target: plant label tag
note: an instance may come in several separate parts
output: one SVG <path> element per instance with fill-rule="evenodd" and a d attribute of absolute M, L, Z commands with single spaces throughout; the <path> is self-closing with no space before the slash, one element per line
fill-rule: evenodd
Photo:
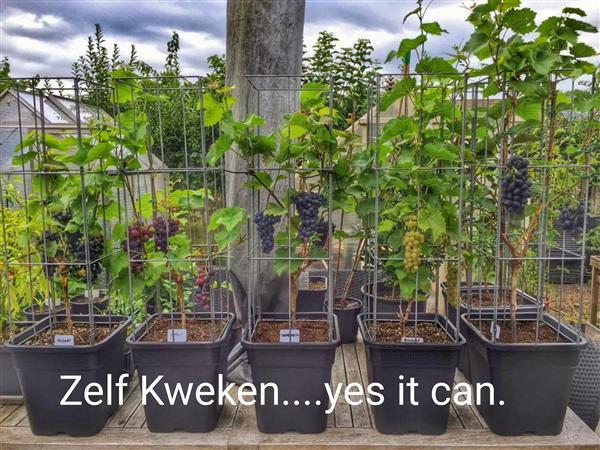
<path fill-rule="evenodd" d="M 167 342 L 187 342 L 187 330 L 185 329 L 169 329 L 168 331 L 167 338 Z"/>
<path fill-rule="evenodd" d="M 402 337 L 401 342 L 404 343 L 423 343 L 424 341 L 424 339 L 420 337 L 408 337 L 404 336 L 406 337 Z"/>
<path fill-rule="evenodd" d="M 494 321 L 492 321 L 490 328 L 490 334 L 495 337 L 496 340 L 499 339 L 501 330 L 500 331 L 500 326 Z"/>
<path fill-rule="evenodd" d="M 280 330 L 280 342 L 285 343 L 299 343 L 300 341 L 300 333 L 299 329 L 284 329 Z"/>
<path fill-rule="evenodd" d="M 74 346 L 75 344 L 73 335 L 55 335 L 54 338 L 54 345 L 61 346 Z"/>

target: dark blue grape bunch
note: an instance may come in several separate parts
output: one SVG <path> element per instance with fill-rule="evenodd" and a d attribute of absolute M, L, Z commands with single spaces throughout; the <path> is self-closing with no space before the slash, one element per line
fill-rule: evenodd
<path fill-rule="evenodd" d="M 55 220 L 57 220 L 61 225 L 65 226 L 71 221 L 73 216 L 72 213 L 71 209 L 68 208 L 64 210 L 54 214 L 53 216 Z"/>
<path fill-rule="evenodd" d="M 88 243 L 90 276 L 91 281 L 95 281 L 103 269 L 100 260 L 104 252 L 104 239 L 102 235 L 89 237 Z M 78 231 L 73 233 L 66 233 L 67 247 L 69 253 L 74 262 L 86 262 L 85 240 L 83 234 Z M 71 272 L 76 274 L 82 278 L 86 278 L 88 264 L 71 266 Z"/>
<path fill-rule="evenodd" d="M 509 211 L 516 214 L 521 214 L 531 195 L 531 189 L 532 183 L 529 178 L 528 168 L 529 162 L 525 159 L 517 155 L 511 155 L 507 164 L 508 172 L 502 179 L 502 205 Z"/>
<path fill-rule="evenodd" d="M 311 192 L 301 192 L 292 199 L 297 209 L 301 221 L 299 233 L 299 237 L 301 241 L 306 242 L 315 234 L 319 232 L 319 209 L 325 204 L 326 200 L 323 194 Z"/>
<path fill-rule="evenodd" d="M 179 232 L 181 223 L 176 219 L 170 219 L 167 221 L 161 216 L 157 216 L 152 222 L 149 227 L 150 232 L 154 238 L 155 248 L 163 253 L 167 253 L 168 249 L 168 237 L 175 235 Z"/>
<path fill-rule="evenodd" d="M 327 239 L 329 231 L 329 222 L 321 218 L 317 225 L 317 234 L 319 238 L 317 245 L 320 247 L 324 247 L 327 242 Z M 336 231 L 335 230 L 335 224 L 332 224 L 332 232 Z"/>
<path fill-rule="evenodd" d="M 274 247 L 274 234 L 275 230 L 274 225 L 280 222 L 281 217 L 267 214 L 263 212 L 256 212 L 253 218 L 253 221 L 257 226 L 259 236 L 261 243 L 262 252 L 266 254 L 270 253 Z"/>
<path fill-rule="evenodd" d="M 565 208 L 561 210 L 558 220 L 558 224 L 562 229 L 566 231 L 570 231 L 577 230 L 583 228 L 585 209 L 583 206 L 580 206 L 576 208 Z"/>

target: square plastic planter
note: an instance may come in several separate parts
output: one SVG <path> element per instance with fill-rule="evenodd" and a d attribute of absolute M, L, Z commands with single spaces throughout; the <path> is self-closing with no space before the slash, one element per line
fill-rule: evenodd
<path fill-rule="evenodd" d="M 216 427 L 221 408 L 216 400 L 210 405 L 202 405 L 195 400 L 195 386 L 205 382 L 218 387 L 218 374 L 226 374 L 228 352 L 230 347 L 230 336 L 234 320 L 233 314 L 217 313 L 214 318 L 228 321 L 216 341 L 202 342 L 140 342 L 150 324 L 158 317 L 171 317 L 171 314 L 155 314 L 147 319 L 127 340 L 127 346 L 132 350 L 134 362 L 139 377 L 146 377 L 147 385 L 151 385 L 157 376 L 163 377 L 153 389 L 165 405 L 161 405 L 149 394 L 144 409 L 148 429 L 152 432 L 172 432 L 180 430 L 191 432 L 210 432 Z M 184 405 L 180 396 L 172 406 L 168 399 L 165 383 L 170 386 L 171 392 L 179 382 L 185 392 L 190 382 L 193 388 L 188 404 Z M 186 318 L 211 321 L 211 313 L 188 313 Z M 173 314 L 174 320 L 180 320 L 180 314 Z"/>
<path fill-rule="evenodd" d="M 564 324 L 559 324 L 557 320 L 548 314 L 543 314 L 542 318 L 543 322 L 558 331 L 564 342 L 548 343 L 494 343 L 487 339 L 475 325 L 463 313 L 462 320 L 470 331 L 469 354 L 472 383 L 490 383 L 494 386 L 495 398 L 495 405 L 490 405 L 489 390 L 483 389 L 481 403 L 477 407 L 492 431 L 500 435 L 519 435 L 530 433 L 541 435 L 556 435 L 561 432 L 568 403 L 571 384 L 579 359 L 580 351 L 588 344 L 582 336 L 579 342 L 577 332 Z M 533 321 L 536 317 L 535 313 L 517 312 L 517 321 Z M 494 314 L 487 311 L 482 318 L 489 322 L 483 326 L 489 326 Z M 497 318 L 509 320 L 510 314 L 499 314 Z M 502 399 L 503 405 L 498 404 Z"/>
<path fill-rule="evenodd" d="M 494 310 L 494 306 L 473 306 L 469 309 L 467 304 L 462 299 L 462 294 L 469 292 L 469 287 L 463 284 L 460 289 L 461 300 L 460 311 L 457 318 L 457 308 L 448 302 L 447 318 L 455 326 L 458 318 L 461 333 L 467 341 L 467 344 L 460 355 L 458 366 L 459 370 L 463 373 L 466 379 L 470 381 L 471 377 L 469 361 L 469 344 L 471 333 L 470 329 L 459 319 L 461 315 L 467 313 L 471 318 L 475 317 L 479 317 L 481 312 L 489 312 Z M 517 306 L 517 311 L 525 311 L 535 313 L 540 305 L 535 298 L 517 289 L 517 296 L 519 304 Z M 480 289 L 483 291 L 493 290 L 495 286 L 491 284 L 473 283 L 471 290 L 474 294 L 479 293 Z M 448 298 L 447 286 L 446 283 L 442 283 L 441 287 L 444 298 L 447 302 Z M 510 305 L 499 305 L 498 310 L 506 313 L 510 312 Z"/>
<path fill-rule="evenodd" d="M 396 299 L 392 299 L 380 296 L 380 293 L 390 288 L 385 286 L 384 280 L 377 283 L 378 288 L 377 289 L 378 293 L 377 300 L 377 314 L 398 313 L 400 304 L 402 305 L 402 309 L 405 310 L 408 305 L 408 301 L 400 298 Z M 373 282 L 365 284 L 360 288 L 363 298 L 363 304 L 368 311 L 368 312 L 372 313 L 374 308 L 375 297 L 373 293 L 373 289 L 374 283 Z M 426 311 L 426 301 L 416 301 L 414 308 L 420 313 Z"/>
<path fill-rule="evenodd" d="M 283 433 L 291 431 L 302 433 L 320 433 L 326 430 L 327 422 L 326 410 L 329 402 L 324 383 L 330 383 L 332 366 L 334 362 L 336 348 L 340 345 L 339 331 L 336 317 L 333 315 L 333 341 L 324 343 L 256 343 L 242 338 L 242 345 L 247 352 L 252 371 L 253 382 L 260 393 L 260 383 L 275 383 L 278 387 L 278 405 L 274 404 L 273 389 L 265 389 L 264 404 L 256 403 L 255 408 L 259 431 L 266 433 Z M 310 320 L 314 320 L 315 316 L 311 313 Z M 326 314 L 321 314 L 321 318 L 326 318 Z M 298 315 L 298 319 L 303 319 L 302 315 Z M 310 404 L 306 405 L 307 400 Z"/>
<path fill-rule="evenodd" d="M 31 430 L 34 435 L 52 435 L 63 433 L 72 436 L 91 436 L 101 431 L 107 421 L 118 407 L 118 391 L 114 384 L 122 373 L 123 351 L 129 320 L 119 316 L 94 316 L 94 323 L 99 324 L 119 324 L 118 328 L 106 339 L 93 345 L 73 346 L 33 346 L 25 344 L 28 339 L 49 327 L 51 323 L 49 317 L 37 323 L 13 338 L 13 342 L 5 345 L 12 354 L 19 378 Z M 112 405 L 107 404 L 105 391 L 102 403 L 94 407 L 84 400 L 84 390 L 89 383 L 98 383 L 105 388 L 108 374 L 112 375 Z M 81 379 L 69 398 L 73 400 L 81 400 L 81 405 L 60 405 L 61 400 L 67 392 L 73 381 L 59 379 L 63 375 L 79 375 Z M 77 323 L 87 323 L 88 317 L 74 315 L 73 320 Z"/>
<path fill-rule="evenodd" d="M 324 312 L 324 303 L 327 295 L 328 289 L 327 276 L 309 275 L 309 282 L 317 282 L 321 281 L 325 283 L 324 289 L 317 290 L 303 289 L 298 289 L 297 304 L 297 312 Z"/>
<path fill-rule="evenodd" d="M 457 342 L 439 343 L 385 343 L 374 341 L 367 330 L 366 316 L 362 313 L 358 318 L 359 326 L 365 343 L 369 383 L 380 383 L 384 386 L 383 394 L 385 398 L 380 406 L 372 406 L 376 428 L 380 433 L 397 435 L 413 432 L 428 435 L 439 435 L 446 431 L 449 413 L 450 403 L 442 406 L 434 404 L 431 394 L 433 386 L 438 383 L 445 383 L 451 388 L 453 384 L 455 370 L 458 362 L 459 353 L 466 341 L 459 333 Z M 408 392 L 406 386 L 404 392 L 404 405 L 399 405 L 399 378 L 402 374 L 405 386 L 411 377 L 420 385 L 415 390 L 415 399 L 419 404 L 414 406 L 410 404 Z M 444 316 L 424 313 L 418 315 L 419 322 L 434 322 L 436 318 L 439 324 L 446 327 L 451 338 L 455 338 L 455 329 Z M 395 314 L 382 315 L 379 320 L 399 322 Z M 440 389 L 438 395 L 448 394 L 446 390 Z"/>

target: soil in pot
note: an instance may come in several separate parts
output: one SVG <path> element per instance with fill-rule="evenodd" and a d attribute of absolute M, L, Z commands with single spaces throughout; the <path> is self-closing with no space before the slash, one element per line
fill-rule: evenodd
<path fill-rule="evenodd" d="M 393 322 L 378 322 L 376 327 L 374 326 L 371 328 L 376 328 L 376 342 L 380 342 L 401 343 L 404 337 L 415 337 L 423 339 L 423 343 L 445 343 L 449 342 L 447 332 L 437 324 L 425 322 L 418 322 L 416 328 L 416 335 L 414 323 L 407 323 L 404 328 L 404 333 L 398 321 Z"/>
<path fill-rule="evenodd" d="M 516 331 L 514 334 L 512 328 L 510 321 L 501 320 L 497 324 L 500 329 L 500 335 L 496 340 L 497 343 L 546 343 L 569 342 L 554 329 L 544 322 L 540 322 L 537 326 L 535 321 L 517 321 L 516 326 Z M 491 321 L 487 320 L 479 321 L 471 317 L 470 322 L 481 331 L 487 340 L 492 340 L 491 327 Z M 536 339 L 536 328 L 538 334 Z"/>
<path fill-rule="evenodd" d="M 30 345 L 37 339 L 37 335 L 53 335 L 57 328 L 52 329 L 52 318 L 48 317 L 38 322 L 13 338 L 12 342 L 6 344 L 13 357 L 18 374 L 31 430 L 36 435 L 52 435 L 64 433 L 73 436 L 90 436 L 99 433 L 119 405 L 113 400 L 118 398 L 118 389 L 113 383 L 110 387 L 113 401 L 111 406 L 105 401 L 95 407 L 85 401 L 84 392 L 88 385 L 94 382 L 106 387 L 108 374 L 116 381 L 123 370 L 123 348 L 129 321 L 121 316 L 94 316 L 96 331 L 108 330 L 110 334 L 92 345 Z M 82 401 L 81 405 L 61 406 L 61 401 L 73 383 L 60 377 L 64 375 L 75 375 L 81 377 L 77 385 L 70 394 L 70 399 Z M 73 319 L 78 330 L 88 330 L 88 317 L 76 316 Z M 64 322 L 64 316 L 59 318 L 59 327 Z"/>
<path fill-rule="evenodd" d="M 356 299 L 349 297 L 344 299 L 340 298 L 335 298 L 334 308 L 334 312 L 338 320 L 341 343 L 352 343 L 356 341 L 358 326 L 357 318 L 362 309 L 362 302 Z"/>
<path fill-rule="evenodd" d="M 280 343 L 280 330 L 292 328 L 300 330 L 300 342 L 329 342 L 329 337 L 328 331 L 329 329 L 327 322 L 314 320 L 300 320 L 290 323 L 286 321 L 279 321 L 263 320 L 258 323 L 252 342 L 263 343 Z"/>
<path fill-rule="evenodd" d="M 196 387 L 203 383 L 209 383 L 216 388 L 219 384 L 219 375 L 225 376 L 232 332 L 233 314 L 220 314 L 211 321 L 211 313 L 187 313 L 186 318 L 187 342 L 167 342 L 167 329 L 182 328 L 179 314 L 152 315 L 127 340 L 127 345 L 131 348 L 138 374 L 151 381 L 160 376 L 164 377 L 155 389 L 159 398 L 166 399 L 171 395 L 164 384 L 173 387 L 180 383 L 184 388 L 189 385 Z M 192 396 L 185 405 L 181 397 L 177 397 L 173 404 L 166 402 L 162 405 L 150 396 L 144 408 L 148 429 L 152 432 L 172 432 L 180 430 L 188 432 L 209 432 L 215 428 L 222 408 L 216 400 L 210 404 L 201 404 Z M 215 325 L 214 331 L 211 338 L 211 324 Z"/>
<path fill-rule="evenodd" d="M 382 321 L 376 324 L 364 314 L 358 318 L 367 354 L 368 383 L 380 383 L 383 387 L 385 394 L 383 403 L 372 407 L 377 430 L 384 434 L 404 434 L 413 432 L 430 435 L 437 435 L 446 432 L 449 413 L 449 405 L 436 405 L 431 397 L 432 388 L 440 382 L 452 387 L 459 353 L 466 342 L 460 333 L 455 341 L 456 332 L 452 324 L 443 316 L 433 314 L 423 313 L 418 315 L 417 336 L 423 339 L 423 342 L 402 342 L 402 337 L 415 337 L 414 314 L 404 326 L 393 314 L 385 314 Z M 409 402 L 404 386 L 404 402 L 399 402 L 400 388 L 399 380 L 406 382 L 412 378 L 420 384 L 413 397 L 419 403 L 414 405 Z M 373 326 L 377 326 L 377 336 L 372 336 Z"/>
<path fill-rule="evenodd" d="M 476 288 L 472 289 L 470 296 L 468 292 L 462 292 L 461 299 L 464 305 L 469 305 L 469 300 L 471 306 L 476 308 L 481 307 L 492 307 L 497 306 L 501 307 L 504 306 L 508 307 L 510 300 L 510 293 L 505 292 L 503 301 L 501 294 L 499 293 L 497 302 L 494 301 L 494 291 L 484 290 L 480 291 Z M 530 304 L 521 296 L 517 295 L 517 305 L 525 305 Z"/>
<path fill-rule="evenodd" d="M 74 339 L 75 345 L 91 345 L 90 332 L 90 327 L 89 323 L 74 323 L 70 330 L 65 322 L 61 322 L 56 325 L 46 329 L 24 342 L 25 345 L 40 346 L 50 346 L 54 345 L 54 337 L 58 335 L 73 335 Z M 105 340 L 119 325 L 107 325 L 95 324 L 93 328 L 94 332 L 94 343 L 99 343 Z"/>
<path fill-rule="evenodd" d="M 227 320 L 215 320 L 214 324 L 209 320 L 203 320 L 187 319 L 185 328 L 187 331 L 187 342 L 206 342 L 219 337 L 227 323 Z M 168 329 L 180 329 L 184 328 L 182 322 L 178 320 L 172 320 L 167 316 L 162 316 L 152 321 L 149 328 L 140 341 L 145 342 L 167 342 Z"/>
<path fill-rule="evenodd" d="M 585 340 L 579 340 L 577 331 L 547 314 L 543 314 L 540 321 L 540 337 L 544 341 L 535 343 L 535 329 L 536 313 L 517 311 L 517 337 L 523 340 L 512 343 L 501 342 L 503 334 L 512 341 L 509 313 L 497 313 L 497 320 L 502 329 L 499 342 L 492 342 L 488 339 L 491 322 L 494 318 L 491 312 L 482 313 L 481 331 L 479 327 L 479 319 L 471 322 L 464 313 L 461 320 L 470 329 L 468 352 L 472 383 L 493 383 L 495 401 L 492 405 L 489 391 L 483 389 L 481 402 L 477 407 L 493 433 L 504 435 L 518 435 L 532 433 L 542 435 L 555 435 L 561 432 L 567 407 L 572 379 L 578 364 L 580 351 L 586 344 Z M 503 405 L 497 404 L 501 398 Z"/>

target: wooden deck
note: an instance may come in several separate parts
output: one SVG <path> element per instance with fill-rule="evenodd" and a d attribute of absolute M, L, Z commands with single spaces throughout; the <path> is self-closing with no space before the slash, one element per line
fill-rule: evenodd
<path fill-rule="evenodd" d="M 482 418 L 473 408 L 452 406 L 447 432 L 440 436 L 425 436 L 413 434 L 398 436 L 381 435 L 375 430 L 370 410 L 365 405 L 351 406 L 344 403 L 338 405 L 333 414 L 329 416 L 329 426 L 326 432 L 318 435 L 280 434 L 262 434 L 257 429 L 253 406 L 224 406 L 216 431 L 206 434 L 178 433 L 157 434 L 147 431 L 139 388 L 130 389 L 126 402 L 114 415 L 100 434 L 87 438 L 73 438 L 63 435 L 52 437 L 40 437 L 32 435 L 29 429 L 25 408 L 22 404 L 7 404 L 0 406 L 0 449 L 27 448 L 61 449 L 70 448 L 101 449 L 177 448 L 212 449 L 221 448 L 244 449 L 277 448 L 363 449 L 369 447 L 390 448 L 518 448 L 543 449 L 556 448 L 573 449 L 577 448 L 600 449 L 600 437 L 587 427 L 572 411 L 568 411 L 563 432 L 557 436 L 539 436 L 501 437 L 490 432 Z M 355 344 L 344 344 L 337 352 L 332 377 L 334 383 L 367 382 L 366 362 L 363 343 L 359 341 Z M 457 380 L 464 381 L 461 373 L 457 371 Z"/>

